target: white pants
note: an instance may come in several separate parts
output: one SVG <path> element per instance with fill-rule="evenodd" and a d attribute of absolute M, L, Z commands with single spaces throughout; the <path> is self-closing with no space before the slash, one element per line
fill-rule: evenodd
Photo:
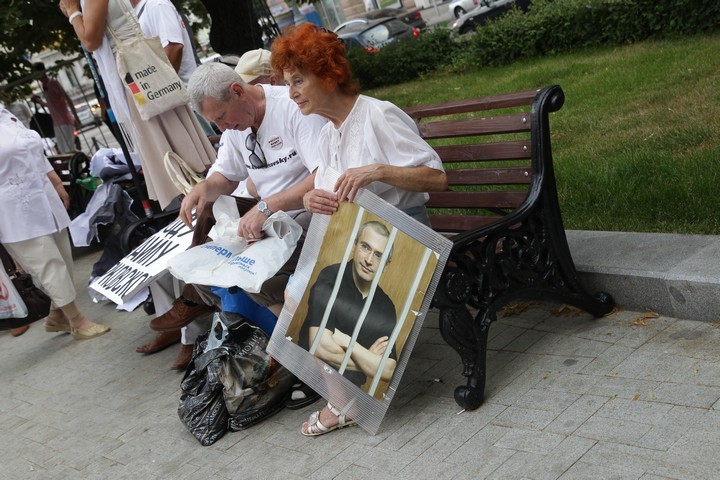
<path fill-rule="evenodd" d="M 67 228 L 59 232 L 23 241 L 4 244 L 10 255 L 14 257 L 24 270 L 31 275 L 35 284 L 51 298 L 53 308 L 58 308 L 72 303 L 76 297 L 73 276 L 73 261 L 70 241 Z"/>

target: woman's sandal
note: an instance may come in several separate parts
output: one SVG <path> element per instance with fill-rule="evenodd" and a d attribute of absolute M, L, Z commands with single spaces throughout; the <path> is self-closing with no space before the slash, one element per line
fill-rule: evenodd
<path fill-rule="evenodd" d="M 301 425 L 301 433 L 306 436 L 320 436 L 342 428 L 357 425 L 355 421 L 351 419 L 346 421 L 344 413 L 338 416 L 339 423 L 331 427 L 327 427 L 321 423 L 319 418 L 320 414 L 320 411 L 315 411 L 309 418 L 307 424 L 307 430 L 304 430 Z"/>
<path fill-rule="evenodd" d="M 45 318 L 44 327 L 45 331 L 51 333 L 57 332 L 70 333 L 71 331 L 71 327 L 68 321 L 60 309 L 51 309 L 49 315 Z"/>
<path fill-rule="evenodd" d="M 67 333 L 71 332 L 71 328 L 69 324 L 61 324 L 51 323 L 46 321 L 44 325 L 45 331 L 50 333 L 59 332 Z"/>
<path fill-rule="evenodd" d="M 84 329 L 80 329 L 72 328 L 71 333 L 75 340 L 83 340 L 95 338 L 108 332 L 111 330 L 110 327 L 103 325 L 95 324 L 90 327 Z"/>

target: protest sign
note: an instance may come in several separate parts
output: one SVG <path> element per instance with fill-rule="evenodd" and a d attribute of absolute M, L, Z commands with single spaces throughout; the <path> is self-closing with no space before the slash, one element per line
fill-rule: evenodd
<path fill-rule="evenodd" d="M 314 215 L 296 271 L 286 290 L 286 301 L 268 347 L 269 353 L 336 408 L 371 433 L 376 433 L 396 391 L 451 249 L 452 242 L 366 190 L 361 189 L 353 203 L 341 202 L 338 211 L 332 215 Z"/>
<path fill-rule="evenodd" d="M 104 274 L 93 281 L 89 287 L 110 300 L 120 305 L 161 276 L 167 270 L 167 262 L 176 255 L 186 250 L 191 244 L 193 231 L 184 224 L 181 220 L 177 219 L 160 231 L 151 236 L 143 243 L 132 251 L 117 264 Z"/>

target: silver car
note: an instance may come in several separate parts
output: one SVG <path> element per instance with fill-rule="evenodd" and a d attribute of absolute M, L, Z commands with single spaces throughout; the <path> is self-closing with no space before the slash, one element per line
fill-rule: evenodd
<path fill-rule="evenodd" d="M 487 22 L 498 18 L 504 15 L 514 7 L 518 8 L 524 12 L 528 10 L 531 0 L 480 0 L 480 5 L 476 8 L 465 14 L 459 18 L 451 25 L 451 29 L 463 34 L 474 32 L 478 27 L 483 25 Z"/>
<path fill-rule="evenodd" d="M 80 121 L 81 126 L 93 125 L 97 125 L 101 122 L 100 117 L 99 108 L 94 108 L 89 105 L 85 103 L 83 104 L 75 105 L 75 109 L 78 117 Z"/>
<path fill-rule="evenodd" d="M 479 5 L 479 0 L 452 0 L 448 6 L 448 10 L 453 14 L 455 18 L 458 18 Z"/>

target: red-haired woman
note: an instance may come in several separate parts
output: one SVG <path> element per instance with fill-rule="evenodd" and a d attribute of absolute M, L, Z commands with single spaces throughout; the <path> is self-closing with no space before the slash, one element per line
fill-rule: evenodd
<path fill-rule="evenodd" d="M 347 200 L 352 201 L 360 188 L 366 188 L 422 223 L 429 224 L 425 206 L 428 196 L 426 192 L 447 189 L 447 178 L 438 155 L 421 137 L 413 120 L 400 109 L 391 103 L 359 94 L 358 84 L 353 78 L 345 52 L 345 47 L 335 34 L 306 23 L 277 38 L 273 43 L 271 61 L 274 70 L 282 75 L 289 88 L 290 95 L 305 115 L 318 114 L 330 120 L 322 130 L 318 142 L 321 159 L 316 175 L 315 188 L 304 196 L 303 202 L 306 209 L 314 213 L 332 214 L 337 210 L 339 201 Z M 354 422 L 346 422 L 344 416 L 329 405 L 314 414 L 302 425 L 302 434 L 310 436 L 320 435 Z"/>
<path fill-rule="evenodd" d="M 323 130 L 319 139 L 321 163 L 316 176 L 316 189 L 305 195 L 304 206 L 313 213 L 333 214 L 337 209 L 338 201 L 346 199 L 352 201 L 359 188 L 364 187 L 424 223 L 428 223 L 425 206 L 428 196 L 425 192 L 447 189 L 447 179 L 438 155 L 419 135 L 416 125 L 403 111 L 391 103 L 359 94 L 358 84 L 352 77 L 344 46 L 335 34 L 320 29 L 309 22 L 274 40 L 271 60 L 274 69 L 282 75 L 289 85 L 291 98 L 297 103 L 303 114 L 318 114 L 331 120 Z M 327 169 L 333 169 L 342 175 L 332 186 L 322 183 Z"/>

